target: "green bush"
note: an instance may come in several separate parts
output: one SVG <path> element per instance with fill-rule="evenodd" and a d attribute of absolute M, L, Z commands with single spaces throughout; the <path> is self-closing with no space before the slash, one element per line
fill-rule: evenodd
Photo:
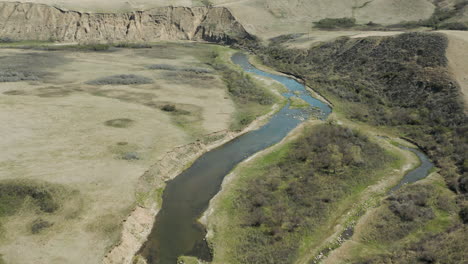
<path fill-rule="evenodd" d="M 161 110 L 168 112 L 172 112 L 176 111 L 176 106 L 171 104 L 167 104 L 163 106 L 162 105 Z"/>
<path fill-rule="evenodd" d="M 155 82 L 152 79 L 142 76 L 131 74 L 123 74 L 119 75 L 115 75 L 107 77 L 100 78 L 92 81 L 87 82 L 86 84 L 93 85 L 121 85 L 150 84 Z"/>
<path fill-rule="evenodd" d="M 39 218 L 35 220 L 34 220 L 31 226 L 31 233 L 33 234 L 37 234 L 41 232 L 43 230 L 52 226 L 53 226 L 53 223 L 46 221 L 40 218 Z"/>
<path fill-rule="evenodd" d="M 317 22 L 313 22 L 316 28 L 325 29 L 347 28 L 350 28 L 356 25 L 356 20 L 353 18 L 348 18 L 344 17 L 346 18 L 328 18 L 322 19 Z"/>
<path fill-rule="evenodd" d="M 464 224 L 468 224 L 468 206 L 466 207 L 465 207 L 460 210 L 459 215 L 462 220 Z"/>
<path fill-rule="evenodd" d="M 45 213 L 52 213 L 59 209 L 60 205 L 59 204 L 54 197 L 54 193 L 52 189 L 47 187 L 32 183 L 14 182 L 5 182 L 0 184 L 0 216 L 7 216 L 14 215 L 22 206 L 24 201 L 28 198 L 32 199 L 34 203 L 38 208 L 41 211 Z"/>

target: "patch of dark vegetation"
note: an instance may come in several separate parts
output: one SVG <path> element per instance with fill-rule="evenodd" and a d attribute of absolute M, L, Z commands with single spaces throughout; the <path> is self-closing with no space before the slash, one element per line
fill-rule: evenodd
<path fill-rule="evenodd" d="M 92 81 L 87 82 L 86 84 L 93 85 L 132 85 L 151 84 L 154 82 L 152 79 L 142 76 L 131 74 L 123 74 L 119 75 L 115 75 L 107 77 L 100 78 Z"/>
<path fill-rule="evenodd" d="M 35 220 L 34 220 L 31 226 L 31 233 L 33 234 L 37 234 L 44 230 L 45 229 L 49 228 L 49 227 L 53 226 L 53 223 L 50 222 L 42 219 L 43 218 L 39 218 Z"/>
<path fill-rule="evenodd" d="M 395 159 L 376 144 L 369 141 L 367 137 L 354 130 L 330 124 L 323 124 L 315 127 L 291 144 L 287 151 L 278 161 L 270 162 L 254 177 L 250 177 L 235 190 L 235 198 L 232 202 L 232 214 L 239 217 L 239 225 L 234 227 L 239 236 L 232 248 L 232 256 L 236 263 L 293 263 L 302 238 L 313 235 L 314 231 L 327 221 L 329 216 L 338 208 L 338 204 L 358 190 L 362 190 L 367 186 L 378 180 L 379 176 L 376 172 Z"/>
<path fill-rule="evenodd" d="M 172 104 L 165 104 L 167 105 L 163 105 L 161 108 L 161 110 L 165 111 L 166 112 L 172 112 L 176 111 L 176 106 Z"/>
<path fill-rule="evenodd" d="M 468 224 L 468 206 L 466 206 L 460 210 L 459 215 L 461 219 L 464 224 Z"/>
<path fill-rule="evenodd" d="M 150 65 L 146 68 L 154 70 L 179 71 L 192 72 L 194 73 L 201 74 L 206 74 L 213 73 L 213 70 L 208 69 L 204 68 L 196 67 L 186 67 L 173 65 L 167 64 L 152 64 L 154 65 Z"/>
<path fill-rule="evenodd" d="M 122 157 L 123 160 L 131 161 L 134 160 L 139 160 L 141 159 L 139 154 L 135 152 L 127 152 L 123 154 Z"/>
<path fill-rule="evenodd" d="M 247 48 L 255 51 L 262 59 L 264 63 L 279 70 L 302 78 L 311 87 L 345 110 L 336 109 L 351 119 L 377 126 L 390 127 L 422 148 L 436 164 L 450 189 L 459 195 L 457 199 L 450 199 L 433 193 L 433 186 L 426 185 L 410 186 L 386 200 L 376 220 L 368 227 L 372 232 L 365 237 L 366 241 L 374 241 L 378 244 L 391 245 L 389 254 L 362 258 L 360 263 L 457 263 L 466 258 L 466 250 L 461 249 L 466 245 L 467 229 L 463 224 L 456 224 L 450 229 L 450 222 L 434 223 L 437 227 L 424 237 L 408 244 L 401 242 L 410 234 L 435 221 L 448 221 L 434 218 L 440 213 L 452 216 L 458 213 L 462 223 L 464 213 L 456 208 L 462 207 L 468 193 L 468 167 L 466 162 L 468 126 L 462 100 L 459 94 L 459 88 L 448 72 L 446 55 L 447 41 L 445 35 L 430 33 L 406 33 L 393 37 L 351 39 L 345 37 L 304 50 L 287 49 L 278 44 L 263 47 L 258 44 L 251 44 Z"/>
<path fill-rule="evenodd" d="M 468 127 L 467 120 L 457 84 L 448 73 L 445 53 L 448 41 L 444 35 L 431 33 L 407 33 L 392 37 L 357 39 L 344 38 L 305 50 L 286 49 L 280 46 L 271 46 L 258 52 L 266 64 L 304 79 L 308 85 L 330 98 L 348 106 L 345 113 L 349 118 L 379 126 L 387 126 L 395 128 L 404 136 L 413 140 L 435 161 L 450 188 L 458 192 L 465 192 L 461 186 L 462 175 L 468 173 L 466 158 L 468 146 L 466 138 Z"/>
<path fill-rule="evenodd" d="M 286 34 L 271 38 L 268 40 L 272 43 L 279 44 L 285 43 L 285 42 L 299 38 L 304 35 L 306 35 L 303 33 L 295 33 L 291 34 Z"/>
<path fill-rule="evenodd" d="M 241 104 L 250 103 L 257 103 L 261 105 L 270 105 L 274 103 L 274 96 L 266 90 L 254 83 L 251 77 L 243 72 L 239 72 L 230 68 L 223 64 L 215 64 L 217 63 L 211 65 L 222 77 L 227 86 L 229 93 L 233 96 L 234 100 Z M 212 61 L 216 61 L 218 54 L 213 52 L 212 57 Z"/>
<path fill-rule="evenodd" d="M 119 43 L 115 45 L 115 47 L 119 48 L 123 48 L 140 49 L 150 49 L 154 47 L 150 44 L 144 43 Z"/>
<path fill-rule="evenodd" d="M 6 95 L 24 95 L 28 94 L 24 91 L 18 90 L 9 90 L 11 91 L 7 91 L 2 94 Z"/>
<path fill-rule="evenodd" d="M 352 18 L 348 18 L 344 17 L 345 18 L 328 18 L 322 19 L 317 22 L 314 22 L 314 27 L 321 29 L 332 29 L 349 28 L 354 27 L 356 24 L 356 19 Z"/>
<path fill-rule="evenodd" d="M 57 51 L 90 51 L 97 52 L 108 51 L 111 49 L 111 45 L 107 44 L 81 44 L 77 45 L 51 45 L 29 46 L 22 46 L 18 48 L 26 48 L 38 50 Z"/>
<path fill-rule="evenodd" d="M 466 263 L 466 259 L 468 259 L 468 252 L 465 247 L 468 243 L 468 225 L 457 225 L 437 234 L 430 234 L 426 235 L 421 239 L 406 246 L 397 247 L 390 252 L 391 253 L 363 258 L 362 256 L 359 260 L 352 263 L 357 264 L 387 264 L 393 263 L 397 264 L 410 263 L 424 264 L 433 263 L 442 263 L 453 264 Z"/>
<path fill-rule="evenodd" d="M 447 221 L 447 216 L 454 216 L 457 211 L 455 201 L 455 196 L 443 187 L 429 183 L 419 183 L 404 187 L 387 199 L 372 218 L 370 222 L 366 222 L 366 227 L 361 236 L 362 240 L 373 244 L 386 245 L 385 254 L 376 254 L 368 256 L 363 255 L 357 256 L 358 261 L 351 261 L 354 263 L 458 263 L 467 256 L 466 250 L 460 250 L 467 242 L 466 227 L 459 223 L 456 219 Z M 424 234 L 416 239 L 407 239 L 416 234 Z"/>
<path fill-rule="evenodd" d="M 1 71 L 0 69 L 0 82 L 11 82 L 30 81 L 35 81 L 39 80 L 39 77 L 34 74 L 35 73 L 29 72 L 7 71 Z"/>
<path fill-rule="evenodd" d="M 376 241 L 380 243 L 385 242 L 393 242 L 402 239 L 408 235 L 413 231 L 421 227 L 434 218 L 436 209 L 450 210 L 452 208 L 437 208 L 437 200 L 440 198 L 432 185 L 415 184 L 409 185 L 400 190 L 395 194 L 391 195 L 384 203 L 377 215 L 369 225 L 364 235 L 364 239 L 371 241 Z"/>
<path fill-rule="evenodd" d="M 47 69 L 55 68 L 68 62 L 69 60 L 62 54 L 54 52 L 49 53 L 35 52 L 16 54 L 8 56 L 0 56 L 0 82 L 36 81 L 44 79 L 53 75 L 47 71 Z"/>
<path fill-rule="evenodd" d="M 11 38 L 7 37 L 0 37 L 0 43 L 11 43 L 15 42 L 15 40 Z"/>
<path fill-rule="evenodd" d="M 103 123 L 107 126 L 118 128 L 126 128 L 131 126 L 135 121 L 131 119 L 125 118 L 120 118 L 122 119 L 117 119 L 109 120 Z"/>
<path fill-rule="evenodd" d="M 57 87 L 44 87 L 46 88 L 41 88 L 37 89 L 37 93 L 36 91 L 37 96 L 42 97 L 48 98 L 57 97 L 64 97 L 69 95 L 76 90 Z"/>
<path fill-rule="evenodd" d="M 60 205 L 55 196 L 57 191 L 52 187 L 47 185 L 34 182 L 24 181 L 2 181 L 0 184 L 0 217 L 13 215 L 22 207 L 26 200 L 30 199 L 40 212 L 47 213 L 53 213 L 59 209 Z"/>

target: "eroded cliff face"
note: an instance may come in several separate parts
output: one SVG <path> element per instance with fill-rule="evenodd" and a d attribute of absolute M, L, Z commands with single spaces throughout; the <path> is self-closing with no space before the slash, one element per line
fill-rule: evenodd
<path fill-rule="evenodd" d="M 220 7 L 162 7 L 149 10 L 121 14 L 101 13 L 82 13 L 74 11 L 67 11 L 41 4 L 0 2 L 0 37 L 6 37 L 17 40 L 52 40 L 64 42 L 118 42 L 131 41 L 135 42 L 146 41 L 175 40 L 204 40 L 213 42 L 232 43 L 241 39 L 252 38 L 234 17 L 228 9 Z"/>

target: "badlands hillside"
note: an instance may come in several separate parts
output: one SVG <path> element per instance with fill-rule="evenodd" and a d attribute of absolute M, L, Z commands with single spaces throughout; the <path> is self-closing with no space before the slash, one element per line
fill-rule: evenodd
<path fill-rule="evenodd" d="M 32 0 L 23 2 L 40 3 L 59 8 L 61 11 L 70 10 L 81 12 L 100 13 L 125 13 L 148 10 L 171 6 L 178 7 L 202 7 L 206 6 L 227 7 L 247 31 L 258 36 L 267 38 L 283 34 L 308 31 L 313 22 L 326 18 L 340 18 L 344 17 L 355 18 L 358 23 L 363 24 L 371 22 L 384 25 L 389 25 L 407 21 L 417 21 L 429 19 L 437 8 L 452 11 L 460 6 L 456 5 L 464 1 L 456 0 L 339 0 L 206 0 L 160 0 L 156 1 L 142 0 L 117 0 L 113 1 L 109 0 L 98 1 L 86 0 L 81 1 L 67 0 Z M 453 15 L 452 21 L 467 21 L 467 10 L 464 6 Z M 34 9 L 42 19 L 54 19 L 54 15 L 50 11 Z M 177 17 L 191 23 L 192 18 L 181 18 L 184 14 L 178 13 Z M 9 12 L 3 13 L 0 21 L 13 14 Z M 5 2 L 18 2 L 16 1 L 8 0 Z M 157 15 L 162 11 L 156 11 Z M 195 14 L 201 11 L 194 11 Z"/>

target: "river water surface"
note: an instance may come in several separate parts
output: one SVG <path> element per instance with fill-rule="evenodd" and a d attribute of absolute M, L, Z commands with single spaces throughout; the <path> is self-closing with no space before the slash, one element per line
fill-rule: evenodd
<path fill-rule="evenodd" d="M 207 261 L 211 260 L 211 254 L 205 239 L 206 232 L 204 228 L 197 220 L 207 208 L 211 199 L 219 192 L 223 179 L 237 164 L 256 153 L 279 142 L 292 130 L 309 117 L 310 112 L 303 109 L 290 109 L 288 104 L 273 115 L 267 124 L 257 130 L 252 131 L 237 138 L 218 148 L 204 154 L 188 169 L 172 180 L 168 182 L 163 194 L 163 206 L 157 215 L 155 224 L 148 240 L 140 250 L 140 254 L 147 259 L 149 264 L 174 264 L 179 256 L 184 255 L 194 256 Z M 246 54 L 236 53 L 232 58 L 233 62 L 248 72 L 273 79 L 283 84 L 290 91 L 282 95 L 286 97 L 297 96 L 309 103 L 313 107 L 319 109 L 321 118 L 326 118 L 332 111 L 328 105 L 317 99 L 312 97 L 303 85 L 295 80 L 287 77 L 268 73 L 256 69 L 249 63 Z"/>
<path fill-rule="evenodd" d="M 208 207 L 210 201 L 220 190 L 223 179 L 237 164 L 256 153 L 279 142 L 292 130 L 309 118 L 311 112 L 303 109 L 292 109 L 287 105 L 273 115 L 267 124 L 257 130 L 252 131 L 237 138 L 216 149 L 206 153 L 194 162 L 192 166 L 172 180 L 168 182 L 163 194 L 163 202 L 148 240 L 143 246 L 139 253 L 147 260 L 148 264 L 177 264 L 177 258 L 182 255 L 193 256 L 206 261 L 210 261 L 212 256 L 209 248 L 205 240 L 206 230 L 197 220 Z M 332 112 L 331 108 L 325 103 L 311 96 L 303 84 L 289 77 L 268 73 L 255 68 L 250 64 L 246 55 L 241 53 L 237 53 L 232 56 L 232 61 L 241 67 L 244 71 L 273 79 L 283 84 L 289 91 L 282 95 L 286 97 L 297 96 L 309 103 L 312 107 L 320 110 L 320 116 L 323 120 Z M 416 150 L 410 150 L 417 154 L 422 161 L 422 165 L 408 174 L 396 188 L 400 188 L 403 184 L 425 177 L 430 169 L 427 163 L 428 159 L 420 152 Z"/>

